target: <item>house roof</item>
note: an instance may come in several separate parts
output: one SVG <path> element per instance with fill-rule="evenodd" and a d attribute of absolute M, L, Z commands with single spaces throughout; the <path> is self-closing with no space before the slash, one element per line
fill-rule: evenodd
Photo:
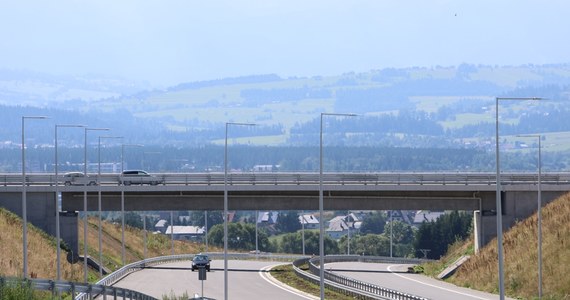
<path fill-rule="evenodd" d="M 445 214 L 445 212 L 437 211 L 431 211 L 423 210 L 417 212 L 414 218 L 414 224 L 420 224 L 424 222 L 431 222 L 437 220 L 441 215 Z"/>
<path fill-rule="evenodd" d="M 204 227 L 194 226 L 180 226 L 177 225 L 173 226 L 168 226 L 165 233 L 167 234 L 171 234 L 171 229 L 173 234 L 177 234 L 200 235 L 205 233 L 205 231 Z"/>
<path fill-rule="evenodd" d="M 259 212 L 257 218 L 257 223 L 266 223 L 273 224 L 277 223 L 278 215 L 279 213 L 276 211 L 268 212 Z"/>
<path fill-rule="evenodd" d="M 305 224 L 319 224 L 319 221 L 314 215 L 310 214 L 303 214 L 305 215 L 300 215 L 298 218 L 300 223 Z"/>
<path fill-rule="evenodd" d="M 158 221 L 155 225 L 155 227 L 162 227 L 166 226 L 167 222 L 166 220 L 162 219 Z"/>

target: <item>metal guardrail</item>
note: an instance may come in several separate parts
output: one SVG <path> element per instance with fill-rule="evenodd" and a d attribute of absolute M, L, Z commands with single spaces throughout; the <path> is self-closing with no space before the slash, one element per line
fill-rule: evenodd
<path fill-rule="evenodd" d="M 59 292 L 80 293 L 73 299 L 78 300 L 92 299 L 98 295 L 112 296 L 114 300 L 118 297 L 125 299 L 155 300 L 157 298 L 135 291 L 111 286 L 126 276 L 132 273 L 150 266 L 179 261 L 190 261 L 195 254 L 184 254 L 151 258 L 129 264 L 112 273 L 100 280 L 95 284 L 89 284 L 41 279 L 25 279 L 34 289 L 39 290 L 51 291 L 54 296 Z M 388 299 L 411 300 L 426 300 L 426 298 L 419 297 L 396 291 L 352 279 L 329 272 L 325 270 L 325 284 L 332 289 L 359 299 Z M 228 259 L 251 259 L 294 260 L 293 264 L 296 275 L 319 285 L 320 279 L 318 275 L 319 269 L 308 258 L 295 255 L 253 254 L 243 253 L 228 253 Z M 417 263 L 423 260 L 388 259 L 381 257 L 349 256 L 326 256 L 327 262 L 350 261 L 392 262 L 399 263 Z M 12 282 L 21 282 L 22 279 L 0 277 L 0 286 Z M 306 263 L 310 265 L 311 273 L 303 272 L 298 266 Z M 204 253 L 212 258 L 223 259 L 223 253 Z M 312 259 L 318 261 L 318 257 Z"/>
<path fill-rule="evenodd" d="M 143 269 L 147 266 L 153 266 L 172 262 L 183 261 L 191 261 L 195 254 L 183 254 L 181 255 L 176 255 L 156 257 L 136 262 L 126 265 L 98 281 L 97 285 L 109 286 L 117 282 L 126 276 L 132 273 Z M 228 253 L 228 259 L 243 259 L 262 258 L 284 260 L 291 260 L 298 259 L 299 255 L 285 255 L 263 254 L 233 253 Z M 210 258 L 219 259 L 223 259 L 223 253 L 203 253 L 208 255 Z M 77 300 L 81 300 L 90 299 L 89 294 L 83 293 L 74 298 Z"/>
<path fill-rule="evenodd" d="M 155 298 L 139 292 L 128 289 L 114 287 L 98 284 L 88 284 L 65 281 L 57 281 L 45 279 L 32 279 L 8 278 L 0 277 L 0 287 L 14 285 L 21 283 L 28 284 L 35 290 L 50 291 L 53 297 L 61 293 L 69 293 L 73 294 L 80 293 L 91 299 L 99 295 L 111 296 L 115 300 L 119 297 L 121 299 L 153 300 L 159 300 Z"/>
<path fill-rule="evenodd" d="M 330 272 L 325 270 L 324 274 L 325 280 L 325 284 L 331 288 L 345 294 L 361 299 L 386 299 L 409 300 L 427 300 L 427 298 L 417 296 L 364 282 Z M 319 258 L 317 257 L 311 259 L 307 258 L 297 260 L 293 263 L 294 267 L 295 273 L 302 278 L 313 282 L 319 285 L 320 279 L 320 270 L 314 262 L 319 262 Z M 325 256 L 326 263 L 352 261 L 371 262 L 388 262 L 406 264 L 410 263 L 414 264 L 425 261 L 418 259 L 406 259 L 378 257 L 352 256 Z M 308 263 L 310 272 L 308 273 L 300 269 L 299 266 Z"/>
<path fill-rule="evenodd" d="M 443 185 L 495 185 L 497 176 L 493 173 L 479 173 L 471 172 L 467 173 L 423 172 L 383 172 L 379 173 L 323 173 L 323 184 L 330 185 L 432 185 L 436 184 Z M 264 173 L 242 172 L 228 174 L 227 183 L 231 185 L 313 185 L 319 183 L 319 173 L 309 172 L 272 172 Z M 162 173 L 153 175 L 165 185 L 183 186 L 202 185 L 224 185 L 224 173 L 217 172 L 215 173 Z M 537 184 L 538 178 L 537 173 L 502 173 L 501 178 L 501 184 Z M 26 175 L 27 185 L 55 186 L 56 180 L 55 174 L 45 173 L 32 173 Z M 570 173 L 566 172 L 558 173 L 542 173 L 540 183 L 557 185 L 570 184 Z M 0 186 L 22 186 L 22 176 L 15 173 L 0 174 Z M 120 174 L 102 174 L 97 181 L 102 185 L 118 185 L 122 182 Z M 59 184 L 63 185 L 64 181 L 62 175 L 58 175 Z M 95 177 L 98 175 L 89 175 Z"/>

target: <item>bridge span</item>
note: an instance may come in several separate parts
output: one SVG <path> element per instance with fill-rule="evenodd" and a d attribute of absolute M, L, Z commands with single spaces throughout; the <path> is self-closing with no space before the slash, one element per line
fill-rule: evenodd
<path fill-rule="evenodd" d="M 53 227 L 55 216 L 55 192 L 61 193 L 62 211 L 72 212 L 83 211 L 84 193 L 87 193 L 87 211 L 98 211 L 99 192 L 101 196 L 102 211 L 120 211 L 123 203 L 125 211 L 217 210 L 223 210 L 223 190 L 228 189 L 229 210 L 318 210 L 319 173 L 229 173 L 225 182 L 223 173 L 213 173 L 171 173 L 154 175 L 161 184 L 155 185 L 121 185 L 121 176 L 117 174 L 89 175 L 96 178 L 97 184 L 89 186 L 79 185 L 64 186 L 60 175 L 57 188 L 55 174 L 31 174 L 26 176 L 29 221 L 50 233 L 54 232 Z M 401 173 L 323 173 L 324 210 L 458 210 L 477 211 L 482 244 L 487 244 L 496 234 L 496 182 L 494 173 L 443 173 L 439 172 Z M 508 228 L 518 219 L 526 218 L 537 210 L 537 175 L 533 173 L 506 173 L 501 175 L 503 227 Z M 22 177 L 17 174 L 0 174 L 0 204 L 21 215 L 21 199 Z M 570 190 L 570 173 L 546 173 L 541 176 L 542 201 L 544 205 Z"/>

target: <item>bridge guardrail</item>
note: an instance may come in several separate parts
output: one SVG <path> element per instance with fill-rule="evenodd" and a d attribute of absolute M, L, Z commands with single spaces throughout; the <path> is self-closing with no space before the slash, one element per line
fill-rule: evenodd
<path fill-rule="evenodd" d="M 73 294 L 78 293 L 85 295 L 91 299 L 97 295 L 102 295 L 111 296 L 116 300 L 118 296 L 122 299 L 159 300 L 153 297 L 133 290 L 108 286 L 99 284 L 88 284 L 65 281 L 57 281 L 45 279 L 32 279 L 10 278 L 0 277 L 0 287 L 12 284 L 16 284 L 22 282 L 25 284 L 29 284 L 34 290 L 51 291 L 53 297 L 59 293 L 66 292 Z"/>
<path fill-rule="evenodd" d="M 449 185 L 492 185 L 496 183 L 496 175 L 492 173 L 473 173 L 421 172 L 405 172 L 401 173 L 391 172 L 382 172 L 378 173 L 323 173 L 323 184 L 328 185 L 422 185 L 436 184 Z M 228 185 L 314 185 L 319 183 L 319 174 L 312 172 L 301 172 L 297 173 L 285 172 L 270 172 L 266 173 L 243 172 L 228 174 L 227 181 Z M 224 173 L 164 173 L 153 175 L 164 181 L 161 185 L 224 185 Z M 539 176 L 535 173 L 526 173 L 503 173 L 501 177 L 501 184 L 537 184 Z M 26 182 L 28 186 L 34 185 L 55 186 L 56 182 L 56 174 L 44 173 L 31 173 L 26 175 Z M 570 173 L 566 172 L 558 173 L 545 173 L 541 175 L 541 183 L 558 185 L 563 184 L 570 184 Z M 22 185 L 22 176 L 14 173 L 0 174 L 0 186 L 13 186 Z M 120 174 L 101 174 L 97 181 L 102 185 L 120 185 Z M 62 175 L 58 175 L 59 185 L 63 185 Z"/>
<path fill-rule="evenodd" d="M 360 296 L 356 296 L 364 299 L 387 299 L 410 300 L 428 300 L 425 298 L 386 288 L 357 280 L 330 272 L 325 270 L 324 274 L 325 278 L 325 283 L 334 288 L 350 295 L 356 291 Z M 416 259 L 376 257 L 355 256 L 342 255 L 340 256 L 325 256 L 326 263 L 337 262 L 355 261 L 368 262 L 390 262 L 404 264 L 416 264 L 426 260 Z M 301 259 L 294 262 L 294 268 L 297 275 L 314 282 L 319 283 L 320 279 L 320 270 L 314 262 L 319 262 L 318 256 L 310 259 Z M 305 263 L 309 263 L 310 276 L 305 272 L 301 270 L 298 266 Z M 334 284 L 340 285 L 340 288 Z"/>

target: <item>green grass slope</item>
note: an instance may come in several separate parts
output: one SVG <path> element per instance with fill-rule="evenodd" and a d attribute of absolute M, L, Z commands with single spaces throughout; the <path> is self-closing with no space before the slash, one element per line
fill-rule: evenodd
<path fill-rule="evenodd" d="M 543 274 L 543 299 L 570 299 L 570 194 L 567 194 L 543 207 L 542 214 L 543 242 L 542 250 Z M 538 257 L 537 228 L 537 213 L 517 224 L 504 234 L 504 272 L 505 288 L 507 295 L 524 299 L 533 299 L 538 298 Z M 498 293 L 498 276 L 497 243 L 494 239 L 476 255 L 459 268 L 449 281 L 457 285 L 495 293 Z"/>

